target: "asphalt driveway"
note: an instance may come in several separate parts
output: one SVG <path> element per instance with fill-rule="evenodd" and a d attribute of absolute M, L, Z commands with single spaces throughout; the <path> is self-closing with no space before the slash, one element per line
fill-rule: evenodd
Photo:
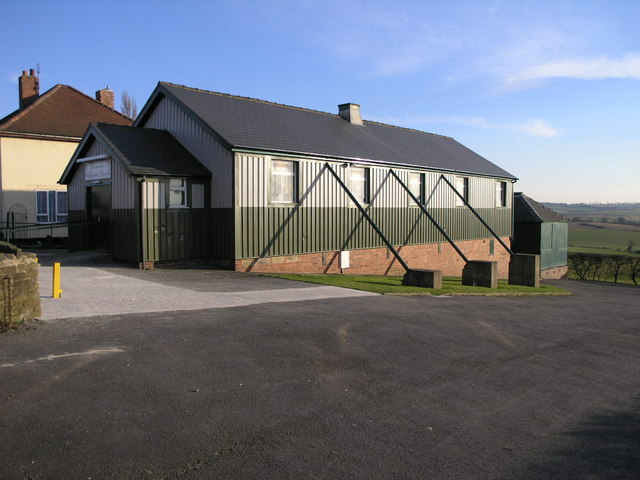
<path fill-rule="evenodd" d="M 576 294 L 570 297 L 406 297 L 372 296 L 253 303 L 241 306 L 87 317 L 41 321 L 0 337 L 0 479 L 216 479 L 237 478 L 374 479 L 579 478 L 583 479 L 640 478 L 640 296 L 638 288 L 576 282 L 562 283 Z"/>

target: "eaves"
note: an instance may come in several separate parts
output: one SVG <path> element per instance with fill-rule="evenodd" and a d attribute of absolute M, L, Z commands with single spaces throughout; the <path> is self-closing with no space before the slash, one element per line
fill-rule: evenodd
<path fill-rule="evenodd" d="M 0 131 L 0 137 L 20 138 L 27 139 L 41 140 L 60 141 L 78 143 L 81 141 L 81 137 L 69 136 L 64 136 L 41 134 L 36 133 L 20 132 L 4 131 Z"/>

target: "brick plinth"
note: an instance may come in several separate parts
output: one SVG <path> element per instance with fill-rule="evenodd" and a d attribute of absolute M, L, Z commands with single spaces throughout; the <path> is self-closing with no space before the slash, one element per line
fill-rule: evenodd
<path fill-rule="evenodd" d="M 235 271 L 269 273 L 304 273 L 402 275 L 406 272 L 387 248 L 375 248 L 350 251 L 350 268 L 340 269 L 339 260 L 339 252 L 330 252 L 235 260 Z M 397 248 L 404 261 L 413 269 L 441 270 L 444 276 L 461 276 L 464 262 L 448 243 L 412 245 Z M 498 261 L 498 278 L 508 278 L 509 254 L 496 243 L 494 255 L 490 255 L 490 239 L 459 241 L 455 243 L 470 260 Z M 509 246 L 510 240 L 503 236 L 502 240 Z"/>
<path fill-rule="evenodd" d="M 562 266 L 541 270 L 540 275 L 540 279 L 566 279 L 568 274 L 568 266 L 564 265 L 566 266 Z"/>

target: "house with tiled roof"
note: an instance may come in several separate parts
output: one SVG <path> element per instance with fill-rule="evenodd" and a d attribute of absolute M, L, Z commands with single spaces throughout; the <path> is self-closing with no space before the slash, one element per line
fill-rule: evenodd
<path fill-rule="evenodd" d="M 405 267 L 439 270 L 457 276 L 470 259 L 496 263 L 500 277 L 507 277 L 513 223 L 512 194 L 516 177 L 449 137 L 362 119 L 359 104 L 341 104 L 335 114 L 160 82 L 131 128 L 92 124 L 71 158 L 60 181 L 69 188 L 69 217 L 75 226 L 70 235 L 71 249 L 105 248 L 104 237 L 114 258 L 144 266 L 204 259 L 240 271 L 275 271 L 331 273 L 399 273 Z M 162 149 L 155 148 L 153 140 L 164 132 Z M 106 229 L 95 230 L 101 222 Z"/>
<path fill-rule="evenodd" d="M 100 121 L 129 126 L 133 121 L 114 110 L 114 92 L 108 88 L 97 91 L 95 100 L 70 86 L 59 84 L 40 95 L 39 79 L 34 70 L 23 71 L 19 79 L 19 108 L 0 120 L 0 221 L 4 226 L 2 234 L 9 234 L 13 239 L 32 238 L 43 238 L 47 236 L 64 237 L 68 234 L 66 228 L 52 228 L 56 223 L 68 221 L 66 187 L 57 183 L 70 157 L 80 141 L 90 122 Z M 7 231 L 7 223 L 11 226 L 20 225 L 13 233 Z M 28 224 L 32 227 L 29 232 L 23 229 L 23 224 Z"/>

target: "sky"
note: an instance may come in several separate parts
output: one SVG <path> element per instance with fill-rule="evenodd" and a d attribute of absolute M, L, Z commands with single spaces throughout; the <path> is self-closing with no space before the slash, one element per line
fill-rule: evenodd
<path fill-rule="evenodd" d="M 640 1 L 636 0 L 374 1 L 284 1 L 112 0 L 108 2 L 60 0 L 0 0 L 0 30 L 4 41 L 0 47 L 0 118 L 18 109 L 18 79 L 22 70 L 39 68 L 41 93 L 61 82 L 94 97 L 95 91 L 108 86 L 115 91 L 117 109 L 124 90 L 142 107 L 159 81 L 163 81 L 334 113 L 340 103 L 353 102 L 361 105 L 362 118 L 449 136 L 519 178 L 514 188 L 541 202 L 640 202 Z"/>

